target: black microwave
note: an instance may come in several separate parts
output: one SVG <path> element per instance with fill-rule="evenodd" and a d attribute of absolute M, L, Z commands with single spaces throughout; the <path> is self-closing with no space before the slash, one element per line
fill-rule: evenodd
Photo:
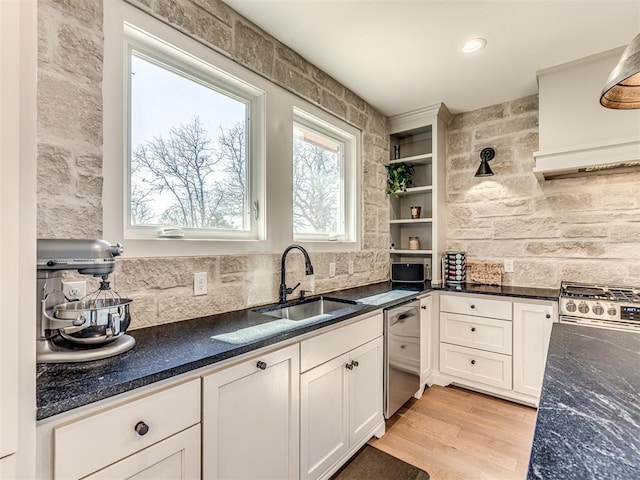
<path fill-rule="evenodd" d="M 422 283 L 430 279 L 429 264 L 422 262 L 395 262 L 391 264 L 391 282 L 412 283 Z"/>

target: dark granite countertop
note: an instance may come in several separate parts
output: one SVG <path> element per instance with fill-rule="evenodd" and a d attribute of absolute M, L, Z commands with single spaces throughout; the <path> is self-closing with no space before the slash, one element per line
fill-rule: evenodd
<path fill-rule="evenodd" d="M 518 286 L 497 286 L 467 283 L 459 284 L 452 284 L 432 283 L 432 290 L 464 293 L 483 294 L 499 296 L 527 298 L 534 299 L 558 301 L 559 289 L 522 287 Z"/>
<path fill-rule="evenodd" d="M 554 324 L 552 331 L 528 472 L 527 479 L 640 479 L 640 334 L 571 324 Z"/>
<path fill-rule="evenodd" d="M 134 330 L 130 332 L 137 342 L 132 350 L 111 358 L 81 363 L 53 364 L 37 364 L 37 419 L 41 420 L 57 414 L 203 367 L 347 320 L 361 314 L 390 306 L 412 298 L 430 290 L 423 285 L 411 288 L 393 288 L 389 281 L 376 284 L 349 289 L 324 295 L 359 301 L 355 308 L 343 315 L 337 316 L 329 314 L 313 320 L 297 322 L 282 320 L 253 312 L 254 308 Z"/>

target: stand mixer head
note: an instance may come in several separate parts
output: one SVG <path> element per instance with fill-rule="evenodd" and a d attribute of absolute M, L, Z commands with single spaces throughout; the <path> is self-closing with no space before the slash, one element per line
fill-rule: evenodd
<path fill-rule="evenodd" d="M 129 306 L 132 300 L 123 298 L 110 288 L 108 277 L 115 269 L 115 258 L 123 253 L 123 248 L 121 244 L 112 245 L 104 240 L 66 239 L 39 239 L 37 243 L 38 295 L 37 361 L 41 363 L 62 362 L 80 362 L 104 358 L 121 353 L 133 347 L 135 343 L 134 339 L 124 333 L 130 322 Z M 103 279 L 98 290 L 79 301 L 68 302 L 62 291 L 62 274 L 65 270 L 74 271 Z"/>

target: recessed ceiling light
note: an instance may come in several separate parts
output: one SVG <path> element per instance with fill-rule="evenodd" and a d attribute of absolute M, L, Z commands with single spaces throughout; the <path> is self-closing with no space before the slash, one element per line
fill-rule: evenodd
<path fill-rule="evenodd" d="M 460 49 L 462 53 L 470 54 L 478 51 L 485 47 L 487 43 L 486 39 L 482 38 L 475 38 L 468 41 L 462 45 Z"/>

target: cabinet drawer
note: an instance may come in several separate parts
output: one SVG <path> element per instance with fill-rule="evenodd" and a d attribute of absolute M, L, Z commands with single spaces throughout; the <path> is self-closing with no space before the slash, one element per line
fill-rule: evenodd
<path fill-rule="evenodd" d="M 512 387 L 512 357 L 507 355 L 498 354 L 460 346 L 440 343 L 440 370 L 444 373 L 488 385 L 510 390 Z"/>
<path fill-rule="evenodd" d="M 512 302 L 506 301 L 458 295 L 440 295 L 440 311 L 485 317 L 496 318 L 506 320 L 512 320 Z"/>
<path fill-rule="evenodd" d="M 472 316 L 444 312 L 440 314 L 440 341 L 458 345 L 476 348 L 497 353 L 508 354 L 512 354 L 512 322 L 507 320 L 502 320 Z"/>
<path fill-rule="evenodd" d="M 177 386 L 108 408 L 96 414 L 54 428 L 54 479 L 83 477 L 200 422 L 200 380 L 196 379 Z M 137 422 L 144 422 L 149 428 L 147 433 L 143 435 L 138 434 L 135 429 Z"/>
<path fill-rule="evenodd" d="M 383 332 L 383 315 L 381 312 L 362 320 L 317 336 L 301 342 L 301 366 L 300 371 L 303 372 L 345 353 L 378 337 L 382 336 Z"/>

